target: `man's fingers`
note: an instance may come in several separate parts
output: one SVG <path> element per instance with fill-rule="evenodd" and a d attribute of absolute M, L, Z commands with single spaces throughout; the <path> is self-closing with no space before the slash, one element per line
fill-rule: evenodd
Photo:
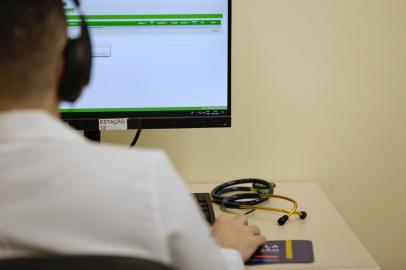
<path fill-rule="evenodd" d="M 237 219 L 240 223 L 241 222 L 246 225 L 248 225 L 248 217 L 244 215 L 239 215 L 238 217 L 237 215 Z"/>
<path fill-rule="evenodd" d="M 255 235 L 260 235 L 261 233 L 260 229 L 256 226 L 254 225 L 248 226 L 251 228 L 249 228 L 251 232 Z"/>
<path fill-rule="evenodd" d="M 257 235 L 259 236 L 255 236 L 255 241 L 258 247 L 264 245 L 266 242 L 267 241 L 265 237 L 261 235 Z"/>

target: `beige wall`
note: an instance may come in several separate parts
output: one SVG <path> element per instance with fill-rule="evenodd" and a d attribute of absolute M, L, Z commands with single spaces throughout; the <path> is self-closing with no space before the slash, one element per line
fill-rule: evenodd
<path fill-rule="evenodd" d="M 384 269 L 406 269 L 406 259 L 404 255 L 406 240 L 406 4 L 404 0 L 234 0 L 233 59 L 233 128 L 220 130 L 189 130 L 145 131 L 139 145 L 165 148 L 187 182 L 217 182 L 240 177 L 261 177 L 278 181 L 315 181 L 321 186 L 368 249 Z M 128 143 L 133 133 L 121 134 L 104 134 L 104 141 Z"/>

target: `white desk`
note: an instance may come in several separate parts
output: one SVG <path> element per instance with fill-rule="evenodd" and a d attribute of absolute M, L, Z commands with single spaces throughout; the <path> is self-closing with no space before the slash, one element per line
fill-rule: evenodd
<path fill-rule="evenodd" d="M 277 213 L 273 213 L 266 211 L 257 211 L 249 215 L 249 222 L 260 227 L 265 237 L 270 240 L 312 240 L 314 249 L 315 263 L 311 264 L 297 264 L 283 265 L 279 264 L 247 267 L 247 269 L 258 269 L 256 270 L 269 269 L 275 270 L 282 269 L 332 269 L 343 270 L 366 269 L 375 270 L 380 269 L 378 265 L 322 191 L 315 183 L 281 183 L 276 186 L 275 194 L 290 196 L 298 201 L 299 205 L 299 210 L 305 210 L 308 214 L 307 220 L 301 220 L 295 216 L 290 219 L 284 226 L 279 226 L 276 221 L 281 215 Z M 192 192 L 210 192 L 215 185 L 209 184 L 192 184 L 188 186 Z M 277 206 L 290 207 L 289 203 L 281 202 L 278 200 L 273 200 L 267 204 L 271 206 Z M 217 205 L 213 205 L 216 215 L 221 214 L 221 210 Z"/>

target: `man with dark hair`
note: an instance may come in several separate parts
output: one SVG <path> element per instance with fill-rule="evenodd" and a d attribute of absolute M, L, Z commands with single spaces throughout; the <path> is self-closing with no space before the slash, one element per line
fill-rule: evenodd
<path fill-rule="evenodd" d="M 212 228 L 208 227 L 194 201 L 164 153 L 160 151 L 138 149 L 134 151 L 111 146 L 99 146 L 86 141 L 59 120 L 58 108 L 59 104 L 58 88 L 64 73 L 64 52 L 67 41 L 64 11 L 61 0 L 0 0 L 0 227 L 0 257 L 19 257 L 52 254 L 91 254 L 133 256 L 159 261 L 171 265 L 180 270 L 227 269 L 243 269 L 243 264 L 265 240 L 257 227 L 248 224 L 245 216 L 220 216 Z"/>
<path fill-rule="evenodd" d="M 62 72 L 63 60 L 61 56 L 67 41 L 65 15 L 60 1 L 12 1 L 0 0 L 0 16 L 1 20 L 0 35 L 0 107 L 3 110 L 17 108 L 37 108 L 45 105 L 47 109 L 54 109 L 53 113 L 57 113 L 57 93 L 48 90 L 57 87 Z"/>

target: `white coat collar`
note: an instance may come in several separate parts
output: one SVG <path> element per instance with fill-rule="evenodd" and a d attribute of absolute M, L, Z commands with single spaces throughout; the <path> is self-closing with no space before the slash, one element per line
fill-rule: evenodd
<path fill-rule="evenodd" d="M 5 141 L 49 139 L 68 140 L 73 140 L 77 141 L 84 140 L 80 135 L 67 125 L 44 110 L 16 110 L 0 113 L 0 142 Z"/>

